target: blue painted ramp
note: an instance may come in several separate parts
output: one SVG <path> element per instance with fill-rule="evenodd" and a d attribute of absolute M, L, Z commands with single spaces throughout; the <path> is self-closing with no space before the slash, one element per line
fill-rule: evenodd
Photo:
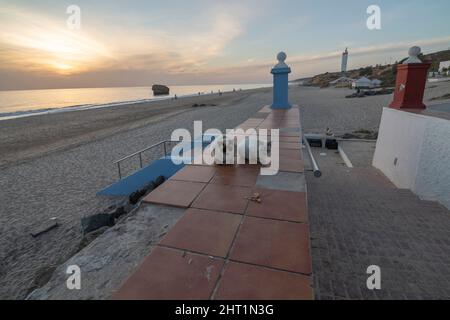
<path fill-rule="evenodd" d="M 184 167 L 185 164 L 175 165 L 169 155 L 168 157 L 164 157 L 153 162 L 151 164 L 135 173 L 117 182 L 97 193 L 97 195 L 106 196 L 128 196 L 132 193 L 142 188 L 160 176 L 164 176 L 167 180 L 177 172 Z"/>
<path fill-rule="evenodd" d="M 185 154 L 183 153 L 193 149 L 196 143 L 201 144 L 202 149 L 209 145 L 216 137 L 212 135 L 204 135 L 193 140 L 182 143 L 176 147 L 178 152 L 181 152 L 180 156 L 176 156 L 172 159 L 180 160 L 181 164 L 174 164 L 170 155 L 161 158 L 153 162 L 146 167 L 100 191 L 96 195 L 105 196 L 128 196 L 134 192 L 140 190 L 151 182 L 156 180 L 159 176 L 163 176 L 168 179 L 181 169 L 183 168 L 186 163 L 190 163 L 193 159 L 193 155 L 182 157 Z"/>

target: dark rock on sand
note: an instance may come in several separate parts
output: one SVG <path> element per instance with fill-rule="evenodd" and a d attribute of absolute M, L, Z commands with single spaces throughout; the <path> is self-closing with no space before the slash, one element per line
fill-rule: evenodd
<path fill-rule="evenodd" d="M 130 204 L 134 205 L 138 202 L 141 197 L 140 193 L 139 191 L 135 191 L 137 192 L 133 192 L 129 197 L 129 200 Z"/>
<path fill-rule="evenodd" d="M 160 185 L 164 183 L 166 179 L 165 178 L 164 176 L 160 176 L 155 180 L 154 185 L 155 183 L 155 188 L 159 187 Z"/>
<path fill-rule="evenodd" d="M 31 235 L 34 237 L 37 237 L 57 227 L 58 225 L 57 219 L 51 219 L 47 221 L 46 221 L 31 231 Z"/>
<path fill-rule="evenodd" d="M 105 226 L 98 229 L 88 233 L 84 235 L 79 245 L 78 252 L 80 251 L 87 246 L 93 241 L 101 235 L 107 230 L 111 227 L 108 226 Z"/>
<path fill-rule="evenodd" d="M 106 226 L 110 227 L 114 225 L 114 216 L 111 214 L 103 213 L 99 213 L 101 214 L 97 214 L 90 216 L 81 218 L 81 224 L 83 231 L 84 234 L 86 234 L 93 231 Z"/>
<path fill-rule="evenodd" d="M 155 189 L 155 181 L 154 183 L 153 181 L 149 183 L 146 187 L 147 192 L 150 192 Z"/>
<path fill-rule="evenodd" d="M 218 106 L 215 104 L 201 104 L 195 103 L 191 106 L 194 107 L 205 107 L 209 106 L 213 107 L 214 106 Z"/>
<path fill-rule="evenodd" d="M 123 215 L 127 213 L 127 212 L 124 206 L 121 206 L 117 208 L 111 215 L 112 215 L 114 219 L 117 219 Z"/>
<path fill-rule="evenodd" d="M 157 84 L 152 86 L 152 90 L 154 95 L 168 95 L 170 91 L 169 87 L 168 87 L 164 85 L 159 85 Z"/>

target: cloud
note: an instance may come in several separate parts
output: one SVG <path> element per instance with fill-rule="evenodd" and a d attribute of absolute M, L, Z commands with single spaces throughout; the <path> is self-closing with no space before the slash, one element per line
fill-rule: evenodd
<path fill-rule="evenodd" d="M 351 48 L 350 51 L 353 56 L 359 56 L 377 54 L 377 53 L 381 54 L 386 53 L 401 52 L 407 55 L 407 50 L 411 47 L 415 45 L 421 46 L 425 51 L 427 47 L 432 47 L 440 45 L 443 46 L 448 46 L 450 43 L 450 36 L 445 37 L 430 39 L 425 39 L 414 41 L 407 41 L 374 45 L 370 46 L 360 47 Z M 292 62 L 305 62 L 325 60 L 342 56 L 342 51 L 335 51 L 333 52 L 320 53 L 315 55 L 295 56 L 289 59 Z"/>
<path fill-rule="evenodd" d="M 204 20 L 207 27 L 201 30 L 175 28 L 168 30 L 144 27 L 131 31 L 122 25 L 105 25 L 95 29 L 95 34 L 84 31 L 92 29 L 82 27 L 81 31 L 71 31 L 66 28 L 65 21 L 59 21 L 42 14 L 28 12 L 14 7 L 0 8 L 0 18 L 2 22 L 0 33 L 0 61 L 10 69 L 37 71 L 64 74 L 77 74 L 90 71 L 114 69 L 133 70 L 147 70 L 173 73 L 198 72 L 205 70 L 210 59 L 221 55 L 225 47 L 242 33 L 249 11 L 243 6 L 228 6 L 222 4 L 208 8 L 208 13 L 199 17 Z"/>
<path fill-rule="evenodd" d="M 382 44 L 369 46 L 348 48 L 352 57 L 373 56 L 371 55 L 379 54 L 382 60 L 388 55 L 394 53 L 399 53 L 406 57 L 408 49 L 414 45 L 421 46 L 424 52 L 430 47 L 433 48 L 437 46 L 441 46 L 448 47 L 450 43 L 450 36 L 438 38 L 417 40 L 418 41 L 408 41 Z M 322 61 L 334 59 L 340 59 L 343 51 L 329 51 L 327 52 L 322 52 L 314 54 L 298 55 L 288 56 L 287 63 L 294 64 L 314 62 L 320 63 Z M 273 60 L 261 62 L 257 63 L 252 59 L 253 65 L 236 65 L 222 70 L 230 72 L 234 72 L 238 69 L 242 70 L 246 68 L 257 69 L 266 69 L 273 66 L 276 62 Z M 223 69 L 216 69 L 216 72 Z"/>
<path fill-rule="evenodd" d="M 2 20 L 2 27 L 0 31 L 0 60 L 5 68 L 33 71 L 45 70 L 57 73 L 69 73 L 72 69 L 81 72 L 89 65 L 100 63 L 104 59 L 110 58 L 111 54 L 106 47 L 82 31 L 72 32 L 67 28 L 46 17 L 15 8 L 3 7 L 0 10 L 0 20 Z"/>

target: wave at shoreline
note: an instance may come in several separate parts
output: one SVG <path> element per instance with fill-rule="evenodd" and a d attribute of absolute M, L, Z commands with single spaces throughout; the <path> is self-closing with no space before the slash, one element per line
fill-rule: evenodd
<path fill-rule="evenodd" d="M 118 101 L 105 103 L 91 104 L 83 104 L 73 105 L 58 107 L 46 107 L 35 109 L 14 111 L 10 112 L 0 112 L 0 121 L 10 120 L 20 118 L 57 113 L 75 111 L 89 110 L 94 109 L 112 107 L 118 106 L 144 103 L 174 99 L 174 95 L 168 95 L 161 97 L 154 97 L 147 99 L 141 99 Z M 198 96 L 198 93 L 193 93 L 191 94 L 186 94 L 177 96 L 178 99 L 193 97 Z M 211 93 L 201 92 L 201 96 L 206 96 L 208 95 L 217 94 L 217 92 Z M 244 90 L 248 90 L 260 88 L 264 88 L 265 86 L 260 87 L 245 89 Z M 221 91 L 224 93 L 233 91 Z"/>

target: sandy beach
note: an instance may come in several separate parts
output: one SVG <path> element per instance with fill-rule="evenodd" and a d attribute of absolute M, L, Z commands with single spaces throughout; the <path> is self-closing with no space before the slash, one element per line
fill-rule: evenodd
<path fill-rule="evenodd" d="M 22 118 L 0 122 L 0 181 L 2 188 L 0 195 L 0 299 L 24 299 L 31 290 L 45 283 L 54 268 L 68 259 L 76 252 L 82 238 L 80 220 L 84 216 L 96 213 L 110 205 L 114 200 L 95 196 L 96 192 L 115 181 L 117 177 L 116 167 L 112 164 L 115 160 L 160 141 L 169 139 L 172 131 L 178 128 L 191 128 L 194 120 L 203 120 L 204 129 L 211 128 L 225 129 L 232 128 L 245 120 L 271 101 L 272 97 L 271 89 L 265 88 L 232 93 L 153 102 L 91 110 L 77 111 Z M 328 127 L 338 134 L 360 129 L 378 130 L 382 110 L 392 99 L 391 95 L 349 99 L 343 98 L 353 90 L 330 88 L 326 89 L 292 86 L 290 90 L 290 101 L 301 106 L 303 132 L 322 132 Z M 428 85 L 425 100 L 427 105 L 440 104 L 449 100 L 430 100 L 450 92 L 450 82 Z M 60 226 L 43 235 L 33 239 L 29 231 L 53 217 L 57 216 Z M 204 107 L 193 107 L 193 104 L 204 104 Z"/>

